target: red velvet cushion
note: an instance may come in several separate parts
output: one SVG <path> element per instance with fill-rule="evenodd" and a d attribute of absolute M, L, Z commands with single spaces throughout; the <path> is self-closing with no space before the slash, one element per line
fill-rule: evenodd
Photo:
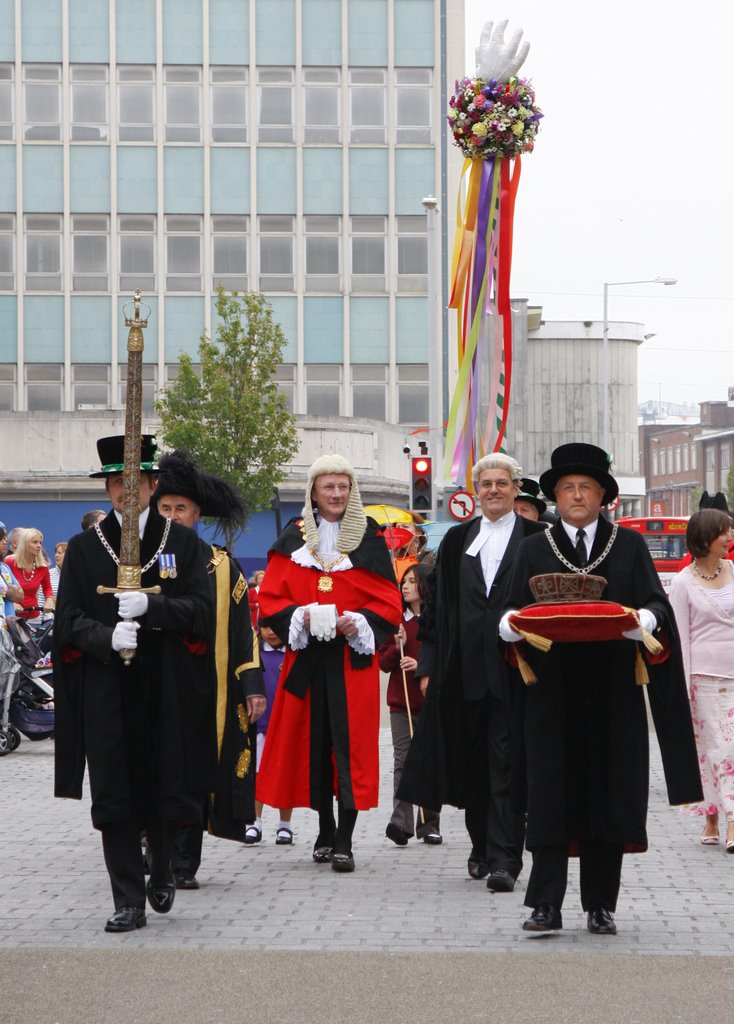
<path fill-rule="evenodd" d="M 575 642 L 622 639 L 622 632 L 638 628 L 639 624 L 635 612 L 615 602 L 600 601 L 551 604 L 533 604 L 512 613 L 509 620 L 511 627 L 518 631 L 535 634 L 554 642 Z"/>

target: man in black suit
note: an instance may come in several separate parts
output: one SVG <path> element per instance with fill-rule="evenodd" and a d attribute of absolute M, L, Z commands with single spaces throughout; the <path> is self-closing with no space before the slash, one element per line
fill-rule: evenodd
<path fill-rule="evenodd" d="M 565 896 L 569 853 L 579 854 L 581 900 L 591 934 L 615 935 L 614 915 L 620 885 L 623 854 L 647 850 L 646 819 L 648 788 L 648 723 L 638 664 L 641 654 L 636 643 L 655 631 L 665 650 L 644 671 L 651 681 L 647 687 L 671 805 L 699 800 L 700 778 L 674 617 L 642 536 L 608 521 L 600 511 L 618 496 L 618 486 L 609 470 L 610 459 L 602 449 L 587 443 L 570 443 L 557 448 L 551 455 L 551 468 L 541 475 L 540 484 L 545 495 L 556 503 L 559 521 L 541 536 L 530 537 L 519 546 L 507 595 L 508 608 L 521 608 L 535 601 L 528 583 L 532 577 L 547 574 L 592 574 L 607 580 L 601 599 L 636 610 L 640 627 L 623 632 L 618 639 L 595 639 L 587 616 L 579 630 L 579 642 L 555 642 L 545 654 L 523 643 L 523 653 L 538 682 L 520 689 L 516 709 L 521 742 L 513 747 L 513 801 L 516 811 L 527 809 L 527 848 L 532 851 L 533 863 L 524 903 L 534 909 L 522 928 L 532 932 L 556 931 L 562 927 L 561 907 Z M 509 612 L 502 616 L 499 629 L 502 640 L 518 644 L 524 638 L 510 627 Z"/>
<path fill-rule="evenodd" d="M 521 687 L 498 649 L 497 628 L 514 555 L 523 538 L 546 528 L 516 515 L 512 507 L 521 487 L 522 469 L 513 458 L 497 453 L 483 457 L 473 468 L 472 476 L 483 515 L 448 530 L 439 550 L 433 588 L 419 636 L 423 643 L 416 673 L 428 695 L 407 761 L 397 796 L 423 806 L 437 807 L 446 803 L 465 808 L 465 818 L 472 845 L 467 867 L 471 878 L 488 878 L 487 887 L 496 892 L 512 892 L 522 865 L 524 822 L 510 807 L 509 705 L 514 687 Z"/>

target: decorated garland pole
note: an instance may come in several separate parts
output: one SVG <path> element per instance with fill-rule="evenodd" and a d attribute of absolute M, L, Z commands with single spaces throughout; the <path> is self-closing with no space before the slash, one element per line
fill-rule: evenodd
<path fill-rule="evenodd" d="M 505 433 L 510 400 L 512 365 L 512 314 L 510 304 L 510 281 L 514 208 L 521 168 L 521 153 L 532 152 L 542 113 L 537 106 L 530 81 L 516 76 L 529 51 L 529 42 L 521 43 L 522 29 L 515 31 L 507 43 L 504 39 L 506 21 L 485 23 L 476 53 L 476 74 L 457 82 L 447 118 L 456 144 L 465 155 L 457 204 L 457 223 L 452 266 L 452 286 L 449 307 L 458 310 L 458 377 L 451 403 L 447 427 L 445 476 L 471 488 L 470 468 L 484 452 L 501 450 Z M 491 314 L 501 318 L 503 331 L 494 330 L 493 371 L 490 395 L 496 395 L 494 415 L 491 406 L 484 432 L 479 421 L 482 372 Z M 467 175 L 466 198 L 462 200 Z"/>

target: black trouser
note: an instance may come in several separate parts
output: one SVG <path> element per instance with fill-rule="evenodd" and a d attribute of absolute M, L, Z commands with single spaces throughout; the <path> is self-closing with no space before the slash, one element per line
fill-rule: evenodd
<path fill-rule="evenodd" d="M 320 721 L 319 780 L 318 806 L 319 822 L 319 834 L 314 847 L 332 846 L 334 852 L 349 854 L 352 850 L 352 838 L 357 819 L 358 810 L 346 808 L 337 792 L 338 821 L 334 818 L 333 789 L 334 768 L 332 758 L 333 740 L 325 680 L 321 681 L 312 687 L 312 719 L 317 715 Z"/>
<path fill-rule="evenodd" d="M 176 833 L 171 859 L 173 869 L 175 874 L 190 874 L 195 876 L 201 864 L 202 849 L 204 829 L 200 824 L 193 823 L 180 826 Z"/>
<path fill-rule="evenodd" d="M 472 858 L 486 862 L 491 871 L 505 870 L 516 879 L 521 870 L 525 830 L 524 816 L 516 814 L 511 807 L 510 794 L 510 762 L 509 737 L 506 710 L 503 702 L 488 694 L 479 701 L 467 701 L 465 705 L 469 753 L 469 766 L 472 782 L 471 788 L 467 793 L 465 821 L 472 843 Z"/>
<path fill-rule="evenodd" d="M 140 823 L 134 819 L 104 823 L 101 827 L 104 857 L 111 885 L 115 908 L 130 907 L 145 908 L 145 875 L 143 867 L 140 836 L 141 832 Z M 171 853 L 179 822 L 162 819 L 151 819 L 145 823 L 145 830 L 153 884 L 163 884 L 169 880 Z"/>
<path fill-rule="evenodd" d="M 615 911 L 620 887 L 623 852 L 623 846 L 596 839 L 585 839 L 580 841 L 580 891 L 582 908 L 587 911 L 603 907 L 611 912 Z M 533 863 L 525 899 L 525 905 L 534 908 L 544 902 L 560 908 L 563 903 L 567 885 L 568 859 L 568 845 L 538 846 L 532 851 Z"/>

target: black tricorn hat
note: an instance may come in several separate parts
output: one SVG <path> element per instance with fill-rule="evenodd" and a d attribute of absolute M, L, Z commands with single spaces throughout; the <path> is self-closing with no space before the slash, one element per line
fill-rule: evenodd
<path fill-rule="evenodd" d="M 123 472 L 124 452 L 124 434 L 99 438 L 96 444 L 99 459 L 102 467 L 100 471 L 89 473 L 90 478 L 103 478 Z M 140 460 L 140 470 L 146 472 L 155 472 L 158 468 L 156 461 L 156 436 L 144 433 L 141 437 Z"/>
<path fill-rule="evenodd" d="M 157 487 L 153 499 L 154 503 L 167 495 L 179 495 L 189 499 L 199 506 L 203 517 L 215 519 L 223 532 L 234 534 L 243 529 L 247 516 L 246 505 L 241 495 L 226 481 L 199 468 L 187 450 L 180 449 L 164 455 L 160 458 Z"/>
<path fill-rule="evenodd" d="M 541 516 L 546 511 L 547 507 L 546 502 L 539 497 L 540 491 L 540 486 L 538 482 L 529 478 L 521 478 L 520 483 L 520 492 L 515 496 L 515 500 L 523 500 L 532 504 L 538 511 Z"/>
<path fill-rule="evenodd" d="M 607 505 L 617 497 L 619 492 L 618 484 L 609 471 L 611 459 L 602 448 L 588 443 L 568 443 L 555 449 L 551 456 L 551 468 L 543 473 L 540 478 L 540 486 L 543 492 L 550 500 L 554 500 L 555 487 L 559 479 L 568 475 L 584 475 L 592 477 L 605 489 L 603 504 Z"/>

